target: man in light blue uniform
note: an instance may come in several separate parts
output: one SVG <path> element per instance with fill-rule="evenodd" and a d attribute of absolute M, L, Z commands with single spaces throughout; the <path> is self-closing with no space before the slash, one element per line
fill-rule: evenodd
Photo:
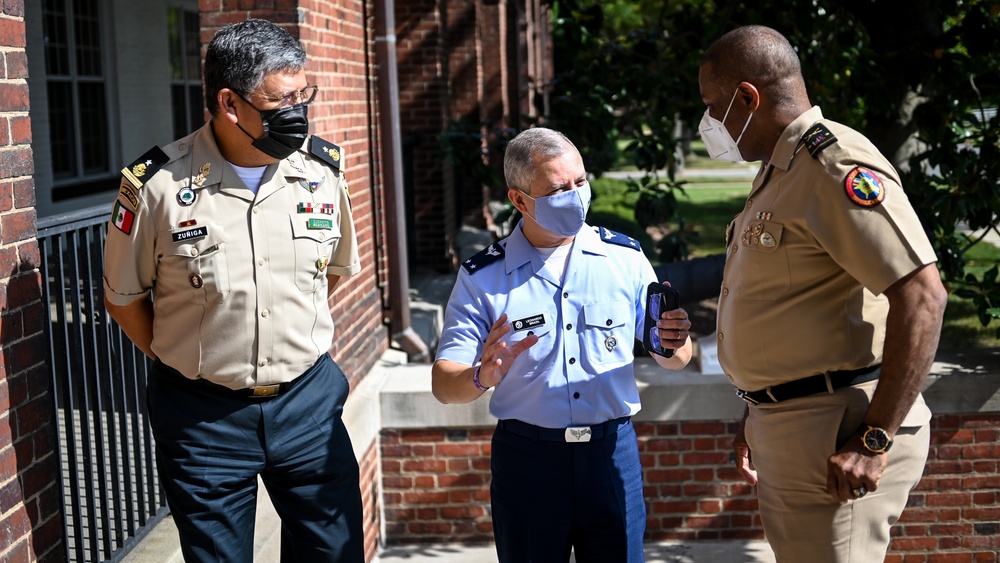
<path fill-rule="evenodd" d="M 648 285 L 657 278 L 634 238 L 584 224 L 591 192 L 580 153 L 564 135 L 546 128 L 533 128 L 520 133 L 507 146 L 504 165 L 510 200 L 525 217 L 511 235 L 464 262 L 448 304 L 444 328 L 433 369 L 433 392 L 444 403 L 471 402 L 494 386 L 489 409 L 499 420 L 492 442 L 492 503 L 494 531 L 500 563 L 568 561 L 572 549 L 579 563 L 642 562 L 645 515 L 637 441 L 630 417 L 641 408 L 633 371 L 633 342 L 643 339 Z M 684 309 L 663 312 L 656 324 L 660 346 L 675 351 L 671 357 L 652 355 L 663 368 L 682 369 L 691 358 L 690 322 Z"/>

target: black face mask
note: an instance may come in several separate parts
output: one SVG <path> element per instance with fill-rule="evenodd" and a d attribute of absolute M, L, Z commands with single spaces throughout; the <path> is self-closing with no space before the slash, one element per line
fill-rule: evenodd
<path fill-rule="evenodd" d="M 296 104 L 288 107 L 269 110 L 259 110 L 244 98 L 244 100 L 261 114 L 264 131 L 264 136 L 255 139 L 237 122 L 237 126 L 252 139 L 252 146 L 264 153 L 279 160 L 287 158 L 302 146 L 308 134 L 308 127 L 307 106 L 303 104 Z"/>

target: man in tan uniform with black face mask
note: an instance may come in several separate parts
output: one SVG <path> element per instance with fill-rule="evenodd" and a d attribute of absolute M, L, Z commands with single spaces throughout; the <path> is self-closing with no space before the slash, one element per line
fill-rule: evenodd
<path fill-rule="evenodd" d="M 249 20 L 221 28 L 208 46 L 205 61 L 206 101 L 212 120 L 196 132 L 162 148 L 155 147 L 125 168 L 108 231 L 105 252 L 105 298 L 108 311 L 139 349 L 155 360 L 148 382 L 149 419 L 156 442 L 157 468 L 188 562 L 251 561 L 258 475 L 282 520 L 281 561 L 360 563 L 364 560 L 361 498 L 357 462 L 341 414 L 350 386 L 329 353 L 335 329 L 327 301 L 340 278 L 360 271 L 357 243 L 338 147 L 308 133 L 307 109 L 318 89 L 306 81 L 306 51 L 285 29 L 264 20 Z"/>
<path fill-rule="evenodd" d="M 860 133 L 827 119 L 809 102 L 797 55 L 783 35 L 763 26 L 746 26 L 727 33 L 705 51 L 699 76 L 701 95 L 707 109 L 699 130 L 711 157 L 727 160 L 763 161 L 745 206 L 727 230 L 727 260 L 718 311 L 718 347 L 721 366 L 749 406 L 734 444 L 738 468 L 749 484 L 756 484 L 764 531 L 780 563 L 850 563 L 883 561 L 889 542 L 889 529 L 904 509 L 910 489 L 920 480 L 929 447 L 929 411 L 920 395 L 936 350 L 947 296 L 934 263 L 937 259 L 890 162 Z"/>

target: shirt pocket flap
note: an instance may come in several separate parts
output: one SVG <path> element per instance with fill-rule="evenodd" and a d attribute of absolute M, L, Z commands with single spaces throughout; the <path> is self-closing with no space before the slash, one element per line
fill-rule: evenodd
<path fill-rule="evenodd" d="M 584 320 L 587 326 L 593 327 L 612 328 L 625 325 L 629 319 L 626 315 L 630 310 L 630 304 L 625 301 L 616 301 L 618 302 L 598 303 L 588 304 L 584 306 Z"/>
<path fill-rule="evenodd" d="M 294 238 L 304 238 L 313 240 L 321 243 L 326 242 L 340 237 L 340 232 L 334 229 L 335 225 L 334 219 L 330 215 L 322 214 L 310 214 L 304 213 L 290 216 L 292 232 Z"/>

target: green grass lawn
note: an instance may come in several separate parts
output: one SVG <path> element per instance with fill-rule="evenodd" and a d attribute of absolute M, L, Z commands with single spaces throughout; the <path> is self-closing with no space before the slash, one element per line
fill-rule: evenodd
<path fill-rule="evenodd" d="M 725 252 L 725 228 L 742 208 L 750 188 L 750 182 L 724 182 L 717 178 L 690 179 L 684 186 L 684 192 L 677 194 L 679 206 L 689 229 L 693 229 L 697 236 L 691 247 L 692 258 Z M 657 259 L 652 238 L 635 224 L 634 213 L 637 194 L 628 192 L 626 182 L 607 178 L 600 178 L 592 182 L 594 197 L 587 223 L 613 229 L 638 239 L 647 255 L 655 265 Z M 940 348 L 953 349 L 976 347 L 998 347 L 1000 342 L 994 334 L 1000 323 L 993 321 L 987 328 L 981 325 L 974 306 L 970 301 L 950 295 L 945 317 Z M 967 271 L 978 276 L 1000 261 L 1000 248 L 981 242 L 969 251 Z M 676 223 L 669 227 L 676 228 Z"/>
<path fill-rule="evenodd" d="M 983 327 L 978 317 L 976 309 L 972 302 L 958 297 L 950 292 L 943 325 L 940 348 L 945 349 L 953 349 L 989 347 L 1000 347 L 1000 340 L 996 336 L 996 330 L 1000 325 L 1000 321 L 994 320 L 987 327 Z M 1000 248 L 990 244 L 981 242 L 970 249 L 967 253 L 966 273 L 971 273 L 980 278 L 984 272 L 1000 262 Z"/>

